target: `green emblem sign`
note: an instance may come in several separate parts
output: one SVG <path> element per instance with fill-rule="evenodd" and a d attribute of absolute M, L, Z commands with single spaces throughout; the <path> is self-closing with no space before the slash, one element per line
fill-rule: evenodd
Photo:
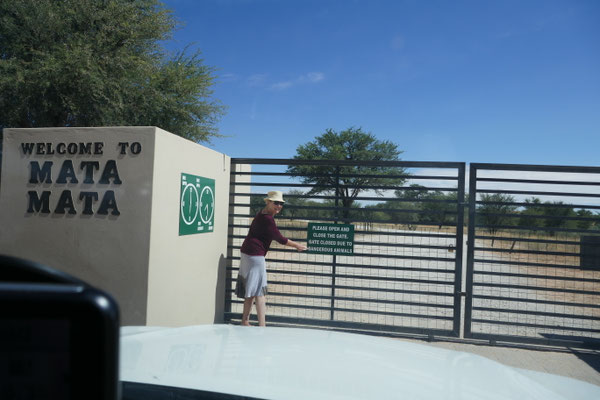
<path fill-rule="evenodd" d="M 214 228 L 215 187 L 215 180 L 189 174 L 181 173 L 181 180 L 180 210 L 179 225 L 179 235 L 185 235 L 212 232 Z"/>
<path fill-rule="evenodd" d="M 307 235 L 308 251 L 313 253 L 337 255 L 353 255 L 354 235 L 354 226 L 349 224 L 315 223 L 309 223 Z"/>

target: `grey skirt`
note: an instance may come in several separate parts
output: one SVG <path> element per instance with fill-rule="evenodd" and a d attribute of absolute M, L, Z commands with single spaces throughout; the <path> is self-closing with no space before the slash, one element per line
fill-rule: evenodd
<path fill-rule="evenodd" d="M 241 256 L 240 267 L 236 284 L 235 293 L 238 298 L 246 298 L 258 296 L 263 296 L 267 294 L 267 283 L 266 264 L 264 256 L 252 256 L 240 253 Z"/>

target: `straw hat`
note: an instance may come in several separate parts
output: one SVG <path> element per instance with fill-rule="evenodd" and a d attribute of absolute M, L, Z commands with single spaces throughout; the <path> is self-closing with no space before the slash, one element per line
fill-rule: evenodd
<path fill-rule="evenodd" d="M 265 202 L 269 200 L 269 201 L 273 201 L 286 202 L 283 200 L 283 196 L 281 191 L 270 191 L 267 193 L 267 197 L 265 198 L 264 199 Z"/>

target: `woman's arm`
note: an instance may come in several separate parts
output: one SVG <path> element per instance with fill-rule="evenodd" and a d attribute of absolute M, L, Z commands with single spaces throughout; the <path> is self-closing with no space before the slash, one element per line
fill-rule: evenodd
<path fill-rule="evenodd" d="M 289 239 L 288 240 L 285 244 L 287 246 L 295 248 L 299 251 L 302 251 L 307 250 L 307 247 L 304 245 Z"/>
<path fill-rule="evenodd" d="M 284 237 L 280 232 L 275 223 L 273 216 L 268 215 L 264 215 L 267 226 L 266 229 L 271 239 L 271 240 L 275 240 L 281 244 L 297 249 L 299 251 L 303 251 L 308 249 L 305 245 L 296 242 Z"/>

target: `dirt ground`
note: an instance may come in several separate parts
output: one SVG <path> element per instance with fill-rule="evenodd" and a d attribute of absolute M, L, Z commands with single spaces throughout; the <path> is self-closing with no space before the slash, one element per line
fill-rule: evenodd
<path fill-rule="evenodd" d="M 331 306 L 335 307 L 334 320 L 339 321 L 421 329 L 452 330 L 455 295 L 456 241 L 453 230 L 434 227 L 403 227 L 387 225 L 370 227 L 369 233 L 355 233 L 354 256 L 335 256 L 335 283 L 332 277 L 334 266 L 334 256 L 290 251 L 274 242 L 266 259 L 269 283 L 268 314 L 274 316 L 327 320 L 331 319 Z M 544 338 L 552 335 L 600 338 L 600 272 L 579 269 L 579 245 L 574 237 L 547 237 L 539 234 L 505 232 L 494 235 L 505 240 L 480 238 L 475 241 L 472 332 Z M 286 230 L 290 225 L 302 229 L 302 223 L 286 224 L 279 221 L 279 227 L 283 234 L 295 240 L 305 240 L 306 231 Z M 466 292 L 466 243 L 463 255 L 460 291 Z M 245 236 L 247 227 L 234 229 L 234 235 Z M 241 312 L 241 303 L 232 303 L 232 312 Z M 243 239 L 235 239 L 233 248 L 239 248 Z M 247 219 L 240 219 L 237 224 L 248 224 Z M 364 226 L 355 226 L 357 232 L 364 230 Z M 478 231 L 477 236 L 490 236 Z M 233 261 L 233 267 L 238 268 L 238 261 Z M 236 249 L 231 256 L 240 256 Z M 546 243 L 550 240 L 560 243 Z"/>

